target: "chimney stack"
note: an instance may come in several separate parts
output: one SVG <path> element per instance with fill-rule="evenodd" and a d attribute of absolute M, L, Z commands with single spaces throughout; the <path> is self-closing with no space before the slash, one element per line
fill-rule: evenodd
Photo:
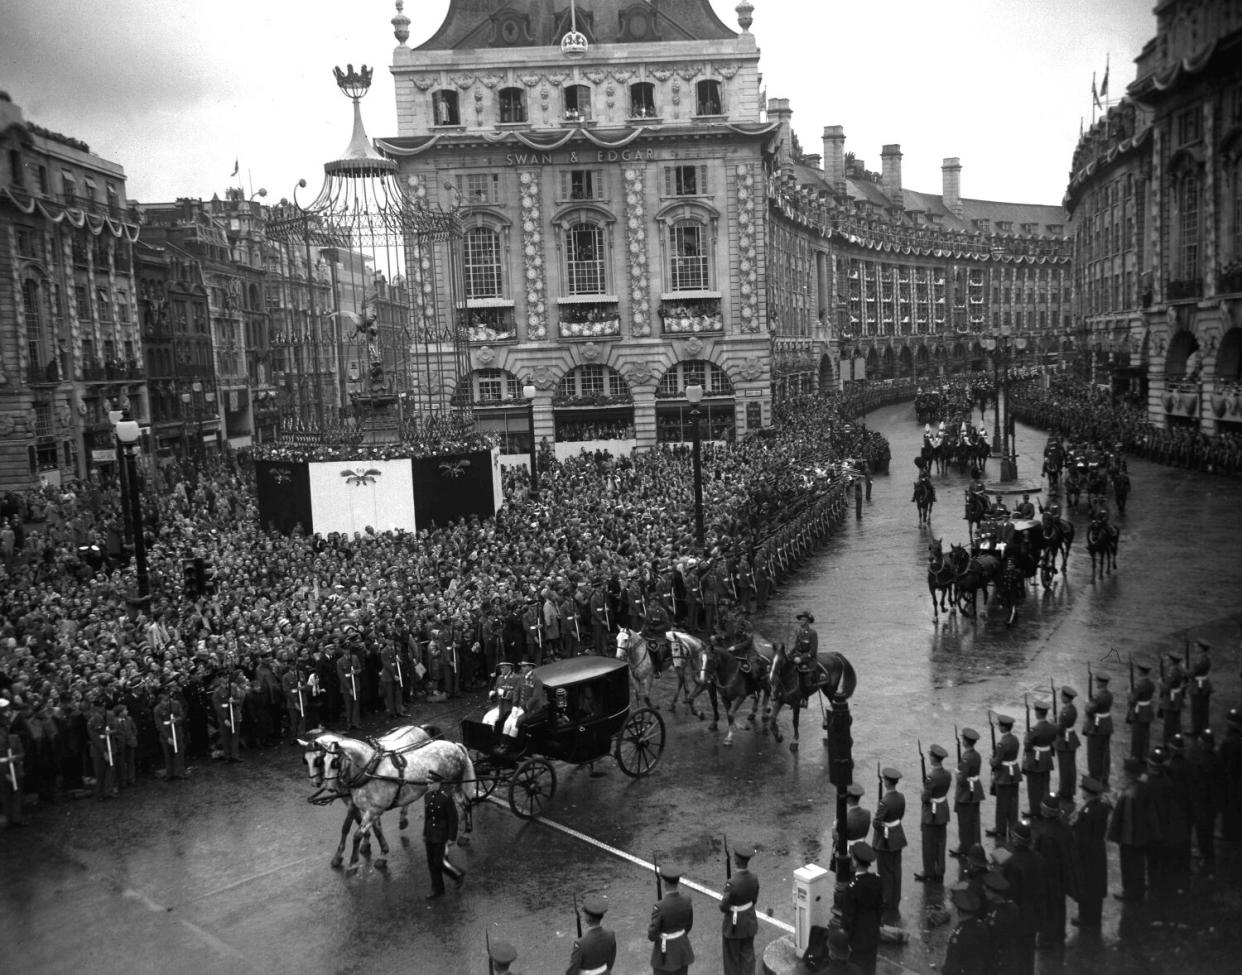
<path fill-rule="evenodd" d="M 779 132 L 778 163 L 782 170 L 793 165 L 792 124 L 792 111 L 789 100 L 784 98 L 772 98 L 768 100 L 767 114 L 770 121 L 776 121 L 779 125 Z"/>
<path fill-rule="evenodd" d="M 844 155 L 845 135 L 842 125 L 824 126 L 822 139 L 823 145 L 823 159 L 825 179 L 835 193 L 845 194 L 845 164 Z"/>
<path fill-rule="evenodd" d="M 963 212 L 961 194 L 961 166 L 959 157 L 943 158 L 942 169 L 942 197 L 945 208 L 961 219 Z"/>
<path fill-rule="evenodd" d="M 903 201 L 901 165 L 902 155 L 899 143 L 882 146 L 882 165 L 881 184 L 884 192 L 899 210 L 904 210 Z"/>

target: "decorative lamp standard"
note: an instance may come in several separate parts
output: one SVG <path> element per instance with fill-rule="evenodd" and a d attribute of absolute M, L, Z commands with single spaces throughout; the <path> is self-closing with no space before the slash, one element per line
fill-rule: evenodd
<path fill-rule="evenodd" d="M 141 434 L 139 423 L 131 419 L 124 419 L 115 424 L 117 442 L 124 452 L 126 474 L 130 484 L 129 501 L 134 529 L 133 533 L 137 578 L 137 597 L 132 604 L 141 611 L 151 596 L 144 535 L 140 493 L 135 460 L 135 450 Z"/>
<path fill-rule="evenodd" d="M 187 392 L 181 392 L 180 397 L 181 405 L 182 409 L 181 413 L 182 423 L 182 461 L 187 460 L 189 456 L 188 445 L 188 420 L 190 405 L 192 398 L 191 393 Z"/>
<path fill-rule="evenodd" d="M 536 387 L 530 383 L 526 383 L 523 387 L 523 395 L 527 402 L 530 442 L 529 455 L 531 474 L 531 494 L 538 493 L 537 447 L 536 441 L 534 408 L 534 401 L 536 393 Z"/>
<path fill-rule="evenodd" d="M 128 492 L 127 474 L 120 440 L 116 436 L 117 425 L 128 417 L 127 411 L 117 410 L 109 410 L 108 417 L 114 431 L 115 449 L 122 513 L 123 530 L 122 535 L 123 547 L 128 547 L 132 543 L 133 531 Z"/>
<path fill-rule="evenodd" d="M 999 429 L 994 432 L 994 439 L 999 441 L 1001 461 L 1000 482 L 1007 483 L 1017 480 L 1016 447 L 1009 397 L 1010 361 L 1011 350 L 1022 351 L 1027 347 L 1026 336 L 1014 336 L 1006 325 L 981 339 L 984 346 L 992 355 L 994 370 L 994 383 L 998 369 L 1000 373 L 996 414 L 996 424 Z M 1001 400 L 1003 400 L 1004 418 L 1001 417 Z M 994 452 L 998 445 L 994 443 Z"/>
<path fill-rule="evenodd" d="M 700 406 L 705 391 L 702 385 L 697 383 L 685 386 L 685 395 L 691 406 L 690 414 L 692 431 L 695 514 L 695 537 L 697 549 L 701 553 L 704 548 L 704 524 L 702 484 L 701 434 L 700 425 L 701 413 Z"/>
<path fill-rule="evenodd" d="M 213 391 L 207 391 L 204 397 L 206 404 L 204 410 L 200 413 L 199 420 L 199 437 L 200 445 L 202 444 L 203 422 L 205 418 L 206 408 L 212 409 L 211 417 L 216 418 L 215 409 L 216 393 Z M 203 449 L 205 457 L 205 448 L 199 447 Z"/>

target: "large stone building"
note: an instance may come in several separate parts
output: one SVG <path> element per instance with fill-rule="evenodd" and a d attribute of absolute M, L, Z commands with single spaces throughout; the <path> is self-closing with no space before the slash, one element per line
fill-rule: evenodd
<path fill-rule="evenodd" d="M 874 174 L 845 152 L 841 127 L 825 129 L 823 157 L 804 155 L 793 135 L 788 101 L 763 102 L 751 3 L 738 4 L 738 32 L 721 23 L 705 0 L 661 3 L 603 0 L 556 10 L 542 3 L 454 0 L 440 29 L 416 49 L 408 46 L 408 22 L 398 5 L 394 59 L 399 134 L 377 144 L 397 161 L 419 200 L 462 209 L 462 288 L 454 295 L 447 253 L 411 263 L 417 331 L 424 336 L 457 305 L 469 344 L 469 376 L 454 393 L 458 402 L 474 402 L 480 427 L 519 436 L 527 428 L 523 387 L 533 383 L 537 435 L 571 440 L 592 429 L 647 443 L 687 437 L 687 384 L 705 385 L 708 436 L 731 436 L 769 424 L 774 400 L 855 378 L 942 374 L 987 364 L 983 333 L 993 328 L 1021 337 L 1027 355 L 1057 356 L 1069 345 L 1069 253 L 1061 207 L 997 203 L 961 197 L 959 162 L 948 158 L 941 194 L 918 193 L 902 185 L 900 146 L 885 146 L 882 173 Z"/>
<path fill-rule="evenodd" d="M 139 231 L 137 215 L 125 200 L 125 173 L 121 166 L 93 154 L 85 143 L 29 123 L 7 94 L 0 93 L 0 489 L 23 489 L 39 482 L 85 475 L 91 463 L 114 464 L 116 451 L 108 411 L 128 407 L 136 419 L 146 420 L 146 390 L 137 307 L 133 249 Z"/>
<path fill-rule="evenodd" d="M 1206 432 L 1242 431 L 1242 67 L 1242 3 L 1201 0 L 1165 0 L 1156 5 L 1157 33 L 1136 59 L 1136 76 L 1122 101 L 1108 109 L 1079 142 L 1066 195 L 1076 253 L 1076 312 L 1085 327 L 1098 379 L 1110 378 L 1115 387 L 1145 398 L 1153 423 L 1194 426 Z"/>

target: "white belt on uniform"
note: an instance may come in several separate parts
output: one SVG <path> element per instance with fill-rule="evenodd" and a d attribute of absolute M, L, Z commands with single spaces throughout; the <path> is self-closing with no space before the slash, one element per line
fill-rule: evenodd
<path fill-rule="evenodd" d="M 580 969 L 580 975 L 604 975 L 608 970 L 608 965 L 604 965 L 595 968 L 587 969 Z"/>
<path fill-rule="evenodd" d="M 1107 717 L 1107 713 L 1098 713 L 1093 716 L 1094 721 L 1094 725 L 1098 728 L 1100 723 L 1103 718 Z"/>
<path fill-rule="evenodd" d="M 750 909 L 754 906 L 753 902 L 749 902 L 739 905 L 732 905 L 730 909 L 732 913 L 732 924 L 736 927 L 738 919 L 738 915 L 743 912 Z"/>
<path fill-rule="evenodd" d="M 667 944 L 670 940 L 674 940 L 685 935 L 686 931 L 684 929 L 673 932 L 660 933 L 661 945 L 661 952 L 666 954 L 667 948 Z"/>
<path fill-rule="evenodd" d="M 967 776 L 967 783 L 972 787 L 980 782 L 980 775 L 973 775 L 971 776 Z"/>
<path fill-rule="evenodd" d="M 1033 746 L 1037 756 L 1048 752 L 1051 750 L 1051 746 Z"/>
<path fill-rule="evenodd" d="M 901 825 L 901 819 L 885 822 L 881 824 L 884 831 L 884 838 L 887 840 L 889 836 L 890 829 L 895 828 Z"/>
<path fill-rule="evenodd" d="M 1019 760 L 1014 760 L 1010 761 L 1002 761 L 1002 764 L 1007 768 L 1010 775 L 1013 776 L 1017 774 L 1017 769 L 1019 764 Z"/>
<path fill-rule="evenodd" d="M 1152 707 L 1153 703 L 1150 699 L 1145 700 L 1136 701 L 1135 706 L 1137 708 L 1142 707 L 1147 708 Z"/>
<path fill-rule="evenodd" d="M 1208 678 L 1205 676 L 1198 676 L 1194 678 L 1194 679 L 1201 690 Z"/>

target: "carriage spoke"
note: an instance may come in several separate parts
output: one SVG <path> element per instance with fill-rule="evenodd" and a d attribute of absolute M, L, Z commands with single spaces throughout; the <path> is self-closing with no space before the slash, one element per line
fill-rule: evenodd
<path fill-rule="evenodd" d="M 550 762 L 542 759 L 529 759 L 521 764 L 515 772 L 510 784 L 509 801 L 512 811 L 521 818 L 528 819 L 541 815 L 554 796 L 556 788 L 556 773 Z"/>
<path fill-rule="evenodd" d="M 641 708 L 630 715 L 617 738 L 615 749 L 615 758 L 623 773 L 631 777 L 639 778 L 649 774 L 660 760 L 665 746 L 665 728 L 663 718 L 654 710 Z"/>

